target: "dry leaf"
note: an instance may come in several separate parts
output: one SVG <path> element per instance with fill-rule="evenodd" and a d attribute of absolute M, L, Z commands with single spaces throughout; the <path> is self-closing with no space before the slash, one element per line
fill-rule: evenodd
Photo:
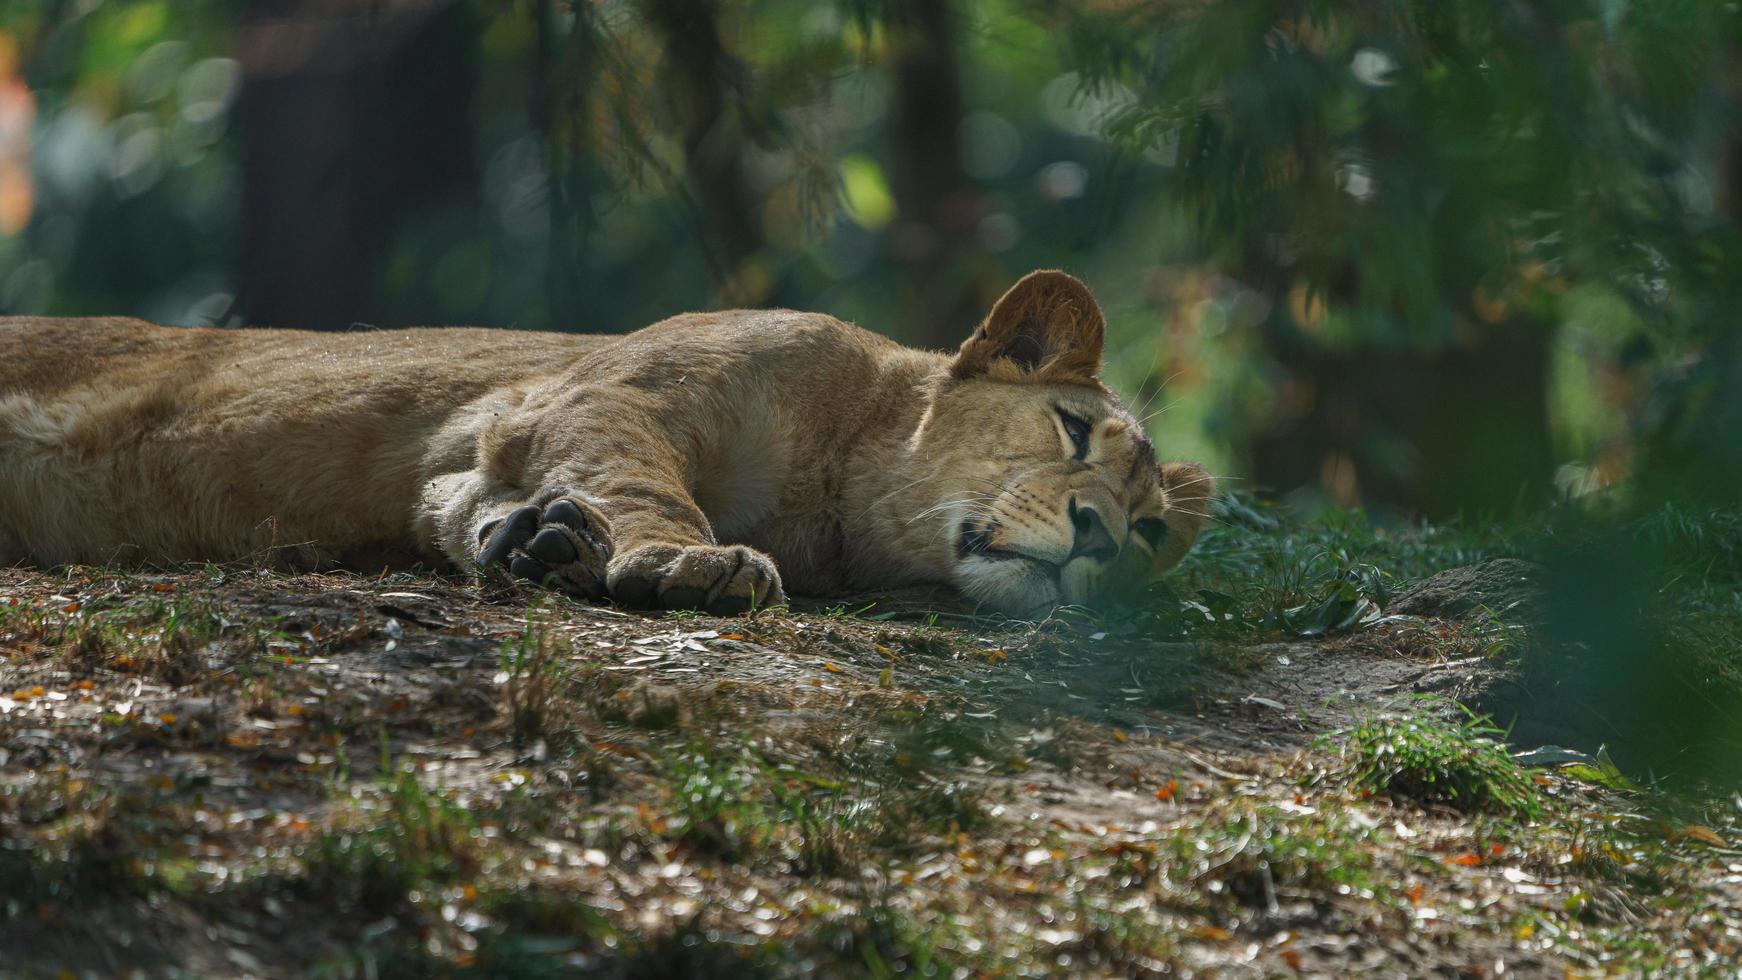
<path fill-rule="evenodd" d="M 1726 846 L 1727 842 L 1723 837 L 1707 826 L 1695 824 L 1691 824 L 1681 828 L 1669 835 L 1672 841 L 1685 841 L 1690 840 L 1716 847 Z"/>

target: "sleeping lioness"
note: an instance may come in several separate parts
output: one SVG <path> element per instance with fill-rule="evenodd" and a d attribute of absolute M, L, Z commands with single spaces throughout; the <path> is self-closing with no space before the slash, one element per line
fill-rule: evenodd
<path fill-rule="evenodd" d="M 1104 318 L 1084 284 L 1051 270 L 1018 281 L 953 356 L 913 350 L 823 314 L 760 310 L 679 315 L 622 337 L 453 328 L 336 333 L 160 327 L 131 319 L 0 319 L 0 563 L 221 560 L 268 554 L 302 564 L 370 569 L 428 561 L 471 569 L 492 566 L 565 592 L 638 606 L 736 612 L 784 600 L 785 591 L 821 595 L 926 583 L 952 584 L 971 599 L 1020 616 L 1099 598 L 1110 584 L 1140 582 L 1175 564 L 1198 537 L 1212 481 L 1195 463 L 1159 464 L 1141 427 L 1098 379 Z"/>

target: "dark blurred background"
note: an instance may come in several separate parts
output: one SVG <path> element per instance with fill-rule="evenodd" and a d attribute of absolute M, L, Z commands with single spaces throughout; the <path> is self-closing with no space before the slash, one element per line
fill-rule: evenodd
<path fill-rule="evenodd" d="M 918 345 L 952 347 L 1010 280 L 1033 267 L 1061 266 L 1089 280 L 1110 314 L 1109 381 L 1144 411 L 1163 451 L 1310 504 L 1362 505 L 1397 514 L 1509 513 L 1599 489 L 1733 499 L 1742 451 L 1742 357 L 1732 322 L 1742 308 L 1742 129 L 1742 15 L 1725 3 L 1224 0 L 984 0 L 499 0 L 6 0 L 0 3 L 0 312 L 138 315 L 171 323 L 315 327 L 459 323 L 620 332 L 690 308 L 778 305 L 827 311 Z"/>

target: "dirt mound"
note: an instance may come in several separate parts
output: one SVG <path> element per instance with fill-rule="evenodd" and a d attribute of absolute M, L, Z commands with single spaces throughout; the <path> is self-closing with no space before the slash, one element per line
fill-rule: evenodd
<path fill-rule="evenodd" d="M 1450 569 L 1427 578 L 1397 597 L 1386 609 L 1386 613 L 1435 618 L 1462 618 L 1476 612 L 1485 612 L 1510 621 L 1533 622 L 1540 612 L 1540 569 L 1532 563 L 1517 559 L 1503 558 Z"/>

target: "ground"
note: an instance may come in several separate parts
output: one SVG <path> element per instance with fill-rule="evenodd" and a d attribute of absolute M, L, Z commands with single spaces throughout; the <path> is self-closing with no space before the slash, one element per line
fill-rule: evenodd
<path fill-rule="evenodd" d="M 1342 525 L 1290 537 L 1236 507 L 1176 588 L 1151 598 L 1165 613 L 1118 618 L 1066 614 L 1037 625 L 975 617 L 946 595 L 914 594 L 766 610 L 747 618 L 646 614 L 573 602 L 508 582 L 413 574 L 288 576 L 255 568 L 0 570 L 0 949 L 17 975 L 543 976 L 1348 974 L 1358 970 L 1481 977 L 1676 971 L 1725 975 L 1742 952 L 1742 859 L 1734 805 L 1668 803 L 1588 753 L 1511 744 L 1464 708 L 1512 682 L 1517 628 L 1425 588 L 1390 598 L 1431 571 L 1498 553 L 1482 536 L 1380 535 Z M 1391 570 L 1349 560 L 1352 541 Z"/>

